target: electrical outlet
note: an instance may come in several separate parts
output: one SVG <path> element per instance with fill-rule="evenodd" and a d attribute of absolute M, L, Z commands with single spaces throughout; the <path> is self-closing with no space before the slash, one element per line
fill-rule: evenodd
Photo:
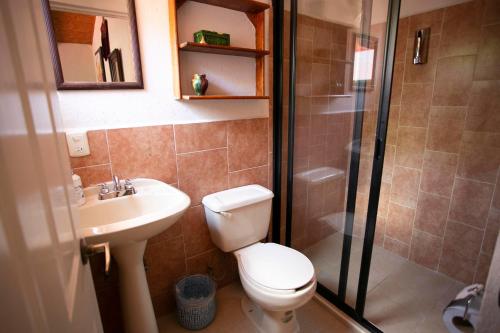
<path fill-rule="evenodd" d="M 72 133 L 66 133 L 66 137 L 68 146 L 69 155 L 72 157 L 78 157 L 90 155 L 90 150 L 87 136 L 87 132 L 74 132 Z"/>

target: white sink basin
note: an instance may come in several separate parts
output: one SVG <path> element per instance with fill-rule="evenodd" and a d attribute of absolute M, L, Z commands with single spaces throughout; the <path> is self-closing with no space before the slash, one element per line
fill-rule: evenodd
<path fill-rule="evenodd" d="M 137 194 L 104 200 L 98 200 L 98 190 L 96 186 L 84 189 L 86 203 L 79 208 L 80 216 L 80 232 L 90 245 L 109 241 L 111 248 L 131 242 L 146 240 L 163 231 L 175 223 L 178 219 L 190 205 L 190 198 L 183 192 L 171 186 L 159 181 L 150 179 L 134 179 L 132 182 L 137 192 Z"/>
<path fill-rule="evenodd" d="M 143 262 L 144 251 L 148 239 L 162 232 L 175 223 L 190 205 L 190 198 L 183 192 L 171 186 L 159 181 L 151 179 L 133 179 L 132 183 L 138 193 L 132 195 L 104 200 L 98 200 L 98 187 L 89 187 L 84 190 L 86 202 L 83 206 L 79 207 L 80 219 L 80 233 L 88 244 L 95 244 L 109 242 L 111 254 L 116 260 L 120 277 L 120 291 L 125 323 L 125 329 L 127 333 L 157 333 L 158 330 L 146 278 Z"/>

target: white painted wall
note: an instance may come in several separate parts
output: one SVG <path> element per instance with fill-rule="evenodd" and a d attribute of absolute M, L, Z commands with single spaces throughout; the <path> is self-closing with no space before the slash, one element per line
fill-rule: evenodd
<path fill-rule="evenodd" d="M 65 80 L 72 82 L 78 81 L 82 81 L 86 82 L 91 81 L 95 81 L 96 77 L 94 59 L 91 45 L 86 44 L 66 43 L 58 43 L 58 49 Z"/>
<path fill-rule="evenodd" d="M 176 101 L 173 96 L 171 58 L 169 42 L 168 0 L 135 0 L 138 25 L 139 40 L 141 52 L 143 76 L 145 84 L 144 90 L 73 91 L 58 91 L 64 126 L 67 130 L 129 127 L 178 123 L 187 123 L 250 118 L 268 116 L 269 102 L 265 100 L 226 101 Z M 189 18 L 183 18 L 180 22 L 181 26 L 190 24 L 209 27 L 235 35 L 233 46 L 254 39 L 254 30 L 242 28 L 248 20 L 240 15 L 221 16 L 222 9 L 205 5 L 202 18 L 197 17 L 197 22 L 186 22 Z M 211 67 L 204 67 L 207 73 L 216 70 L 217 66 L 226 71 L 230 68 L 230 82 L 236 82 L 239 90 L 240 83 L 248 81 L 249 73 L 254 72 L 244 58 L 237 66 L 234 59 L 226 62 L 226 57 L 221 56 L 213 59 L 205 59 L 212 62 Z M 242 90 L 249 86 L 241 84 Z M 184 6 L 191 6 L 188 1 Z M 200 23 L 203 18 L 205 24 Z"/>

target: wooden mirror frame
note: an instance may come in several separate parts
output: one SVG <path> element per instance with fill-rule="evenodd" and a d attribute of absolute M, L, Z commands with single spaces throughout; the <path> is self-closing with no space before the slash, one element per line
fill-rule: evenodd
<path fill-rule="evenodd" d="M 50 4 L 48 0 L 41 0 L 45 22 L 49 39 L 50 49 L 56 84 L 58 90 L 100 90 L 123 89 L 144 89 L 143 81 L 139 43 L 134 0 L 127 0 L 129 12 L 132 50 L 135 75 L 137 80 L 133 82 L 65 82 L 63 74 L 62 67 L 58 50 L 56 37 L 52 21 Z"/>

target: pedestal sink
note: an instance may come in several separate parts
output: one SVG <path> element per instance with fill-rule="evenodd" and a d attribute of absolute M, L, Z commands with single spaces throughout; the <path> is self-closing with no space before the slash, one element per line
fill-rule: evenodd
<path fill-rule="evenodd" d="M 132 195 L 104 200 L 98 200 L 98 187 L 89 187 L 84 190 L 86 203 L 79 208 L 80 218 L 80 230 L 88 245 L 109 242 L 112 255 L 118 264 L 120 279 L 120 290 L 126 333 L 157 333 L 158 331 L 143 264 L 143 257 L 147 239 L 160 233 L 175 223 L 190 205 L 190 198 L 183 192 L 171 186 L 159 181 L 151 179 L 133 179 L 132 183 L 138 193 Z"/>

